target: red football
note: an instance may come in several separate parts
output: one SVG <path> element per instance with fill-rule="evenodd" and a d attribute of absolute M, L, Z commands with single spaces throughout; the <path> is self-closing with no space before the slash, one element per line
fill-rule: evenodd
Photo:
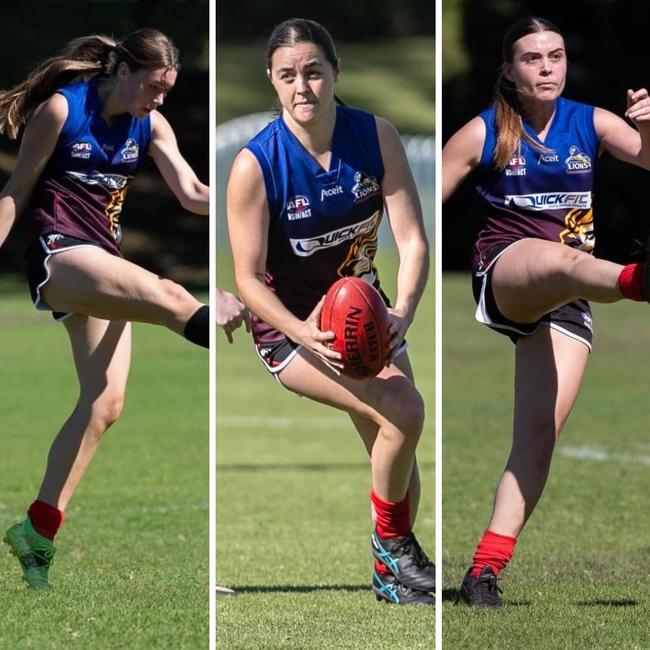
<path fill-rule="evenodd" d="M 355 379 L 364 379 L 376 376 L 385 365 L 388 357 L 387 344 L 390 338 L 388 332 L 390 321 L 386 305 L 377 290 L 370 284 L 356 277 L 344 277 L 333 284 L 327 292 L 321 313 L 320 326 L 321 331 L 332 331 L 336 337 L 328 343 L 330 348 L 341 353 L 344 366 L 342 373 Z"/>

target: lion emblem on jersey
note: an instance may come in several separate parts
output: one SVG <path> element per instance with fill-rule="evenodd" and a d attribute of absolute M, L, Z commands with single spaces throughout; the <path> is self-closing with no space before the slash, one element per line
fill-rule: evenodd
<path fill-rule="evenodd" d="M 595 246 L 595 234 L 593 220 L 593 209 L 585 210 L 571 209 L 565 217 L 565 230 L 561 231 L 560 236 L 560 241 L 574 248 L 587 252 L 592 252 Z"/>
<path fill-rule="evenodd" d="M 351 190 L 354 197 L 354 204 L 365 200 L 380 191 L 380 187 L 375 177 L 367 174 L 361 171 L 357 171 L 354 175 L 354 184 Z"/>
<path fill-rule="evenodd" d="M 363 234 L 358 235 L 351 243 L 347 257 L 339 267 L 337 271 L 340 276 L 370 277 L 374 279 L 375 275 L 375 271 L 373 262 L 377 250 L 378 240 L 377 236 L 378 230 L 381 220 L 382 213 L 378 211 L 373 214 L 374 224 L 371 230 Z"/>
<path fill-rule="evenodd" d="M 569 157 L 565 159 L 566 169 L 566 174 L 572 174 L 589 173 L 592 168 L 591 158 L 586 154 L 580 151 L 578 147 L 574 145 L 569 147 Z"/>

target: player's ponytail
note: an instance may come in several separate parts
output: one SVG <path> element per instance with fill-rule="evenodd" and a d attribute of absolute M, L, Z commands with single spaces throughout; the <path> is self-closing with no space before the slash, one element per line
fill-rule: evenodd
<path fill-rule="evenodd" d="M 153 69 L 162 68 L 178 69 L 178 52 L 172 42 L 161 32 L 151 29 L 142 29 L 134 32 L 120 42 L 106 35 L 91 35 L 72 40 L 59 55 L 48 58 L 31 71 L 25 80 L 12 89 L 0 91 L 0 132 L 12 139 L 16 138 L 20 130 L 38 106 L 64 85 L 99 74 L 111 75 L 123 60 L 132 71 L 141 68 Z"/>
<path fill-rule="evenodd" d="M 494 102 L 497 136 L 493 158 L 493 164 L 496 169 L 501 170 L 505 169 L 512 157 L 519 154 L 522 140 L 544 154 L 552 151 L 535 141 L 524 129 L 522 115 L 523 110 L 518 98 L 516 88 L 513 82 L 508 79 L 502 70 L 496 85 Z M 502 55 L 504 63 L 513 63 L 513 46 L 517 40 L 531 33 L 550 31 L 560 34 L 559 29 L 548 20 L 531 16 L 516 20 L 504 34 Z"/>
<path fill-rule="evenodd" d="M 493 163 L 496 169 L 501 170 L 505 169 L 512 157 L 519 153 L 522 140 L 541 152 L 548 153 L 550 150 L 534 140 L 523 128 L 522 110 L 516 94 L 516 90 L 513 83 L 508 80 L 502 72 L 497 83 L 494 102 L 495 108 L 495 117 L 497 128 L 497 135 L 493 159 Z"/>

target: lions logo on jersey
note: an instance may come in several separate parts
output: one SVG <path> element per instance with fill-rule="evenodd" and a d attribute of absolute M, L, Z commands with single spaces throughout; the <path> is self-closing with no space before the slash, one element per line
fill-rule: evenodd
<path fill-rule="evenodd" d="M 581 152 L 577 146 L 573 145 L 569 149 L 569 157 L 565 159 L 566 169 L 566 173 L 568 174 L 589 173 L 593 167 L 589 156 Z"/>
<path fill-rule="evenodd" d="M 354 175 L 354 184 L 351 191 L 354 196 L 354 203 L 358 203 L 365 200 L 380 191 L 380 187 L 375 177 L 367 174 L 362 171 L 357 171 Z"/>
<path fill-rule="evenodd" d="M 137 143 L 133 138 L 128 138 L 124 146 L 120 151 L 120 162 L 132 162 L 138 159 L 139 155 L 139 148 Z"/>

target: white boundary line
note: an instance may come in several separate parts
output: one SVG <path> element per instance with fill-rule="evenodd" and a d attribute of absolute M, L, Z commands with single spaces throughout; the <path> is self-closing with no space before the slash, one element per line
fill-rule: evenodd
<path fill-rule="evenodd" d="M 562 457 L 569 459 L 597 462 L 612 462 L 647 465 L 650 465 L 650 456 L 613 452 L 609 452 L 602 448 L 598 447 L 584 446 L 580 447 L 562 446 L 557 449 L 557 454 Z"/>
<path fill-rule="evenodd" d="M 216 307 L 214 301 L 216 282 L 216 244 L 217 240 L 216 223 L 216 79 L 215 71 L 216 65 L 216 2 L 209 2 L 209 184 L 210 188 L 209 235 L 209 261 L 210 313 L 210 322 L 215 324 L 210 330 L 209 369 L 209 453 L 208 457 L 209 467 L 209 578 L 208 586 L 209 606 L 209 650 L 216 650 Z"/>
<path fill-rule="evenodd" d="M 217 415 L 217 427 L 248 428 L 252 428 L 259 429 L 260 427 L 276 429 L 288 429 L 294 427 L 309 429 L 350 429 L 351 423 L 347 417 L 341 417 L 337 418 L 325 417 L 259 416 L 236 415 Z"/>
<path fill-rule="evenodd" d="M 442 0 L 435 0 L 435 111 L 436 115 L 435 160 L 434 241 L 435 297 L 435 470 L 435 553 L 436 575 L 435 648 L 442 648 L 442 527 L 442 375 L 442 245 L 441 158 L 442 88 Z"/>

